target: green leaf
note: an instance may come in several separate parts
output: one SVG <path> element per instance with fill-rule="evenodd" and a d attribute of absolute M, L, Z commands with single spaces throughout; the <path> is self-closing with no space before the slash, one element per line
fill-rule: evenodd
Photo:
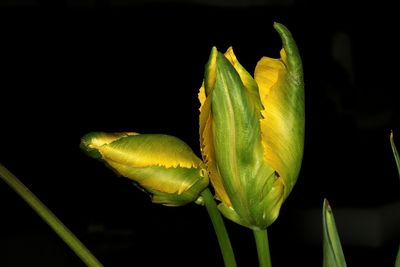
<path fill-rule="evenodd" d="M 399 155 L 396 148 L 394 141 L 393 132 L 391 132 L 390 137 L 390 141 L 392 149 L 396 163 L 399 175 L 399 179 L 400 177 L 400 160 Z"/>
<path fill-rule="evenodd" d="M 346 264 L 339 237 L 336 228 L 334 217 L 330 206 L 327 200 L 324 198 L 323 209 L 323 267 L 346 267 Z"/>
<path fill-rule="evenodd" d="M 400 160 L 399 155 L 394 142 L 393 132 L 391 132 L 390 137 L 390 141 L 392 149 L 396 163 L 399 175 L 399 179 L 400 177 Z M 396 259 L 395 266 L 396 267 L 400 267 L 400 245 L 399 248 Z"/>

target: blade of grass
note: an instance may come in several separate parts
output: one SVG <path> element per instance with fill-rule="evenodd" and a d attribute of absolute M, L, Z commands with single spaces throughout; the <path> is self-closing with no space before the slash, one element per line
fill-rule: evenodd
<path fill-rule="evenodd" d="M 399 180 L 400 178 L 400 160 L 398 152 L 395 145 L 394 140 L 393 131 L 391 131 L 390 137 L 390 141 L 393 153 L 396 163 L 399 175 Z M 396 259 L 395 266 L 396 267 L 400 267 L 400 245 L 399 247 Z"/>
<path fill-rule="evenodd" d="M 60 237 L 77 255 L 87 266 L 95 267 L 99 267 L 103 266 L 68 228 L 34 195 L 24 184 L 7 169 L 0 163 L 0 177 L 22 198 L 32 207 L 35 211 Z"/>
<path fill-rule="evenodd" d="M 340 241 L 337 231 L 334 218 L 333 213 L 329 204 L 327 200 L 324 198 L 323 209 L 323 267 L 346 267 L 346 263 Z"/>
<path fill-rule="evenodd" d="M 399 180 L 400 178 L 400 160 L 399 155 L 394 142 L 393 131 L 391 131 L 390 137 L 390 141 L 392 149 L 396 163 L 399 175 Z"/>

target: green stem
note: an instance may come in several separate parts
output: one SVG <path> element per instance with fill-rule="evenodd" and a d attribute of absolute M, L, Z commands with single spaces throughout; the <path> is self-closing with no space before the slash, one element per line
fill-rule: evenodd
<path fill-rule="evenodd" d="M 10 172 L 2 165 L 0 163 L 0 177 L 21 197 L 34 209 L 37 213 L 61 238 L 77 255 L 86 265 L 94 267 L 103 266 L 77 238 L 46 206 L 16 177 Z"/>
<path fill-rule="evenodd" d="M 390 137 L 390 141 L 393 153 L 396 163 L 398 171 L 399 177 L 400 179 L 400 158 L 394 142 L 393 132 L 391 132 Z"/>
<path fill-rule="evenodd" d="M 233 251 L 228 234 L 226 230 L 224 222 L 222 217 L 218 209 L 212 194 L 207 187 L 201 194 L 204 200 L 204 203 L 209 215 L 216 233 L 219 244 L 225 265 L 225 267 L 237 267 Z"/>
<path fill-rule="evenodd" d="M 253 231 L 255 238 L 259 262 L 259 266 L 262 267 L 271 267 L 271 263 L 269 245 L 267 230 L 266 229 L 264 230 L 253 230 Z"/>

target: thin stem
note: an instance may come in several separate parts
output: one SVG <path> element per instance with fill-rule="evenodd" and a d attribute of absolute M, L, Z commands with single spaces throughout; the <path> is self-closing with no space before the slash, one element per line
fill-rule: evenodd
<path fill-rule="evenodd" d="M 87 266 L 96 267 L 103 266 L 77 238 L 46 206 L 16 177 L 10 172 L 2 165 L 0 163 L 0 177 L 21 197 L 33 208 L 36 212 L 60 237 L 77 255 Z"/>
<path fill-rule="evenodd" d="M 393 132 L 391 131 L 390 137 L 390 141 L 393 153 L 396 163 L 398 171 L 399 177 L 400 179 L 400 158 L 394 142 Z"/>
<path fill-rule="evenodd" d="M 225 265 L 225 267 L 237 267 L 236 263 L 229 237 L 227 232 L 225 226 L 223 219 L 218 209 L 212 194 L 207 187 L 201 194 L 204 200 L 204 203 L 209 215 L 216 233 L 219 244 Z"/>
<path fill-rule="evenodd" d="M 271 267 L 271 263 L 269 245 L 267 230 L 266 229 L 264 230 L 253 230 L 253 231 L 255 238 L 259 262 L 259 266 L 262 267 Z"/>

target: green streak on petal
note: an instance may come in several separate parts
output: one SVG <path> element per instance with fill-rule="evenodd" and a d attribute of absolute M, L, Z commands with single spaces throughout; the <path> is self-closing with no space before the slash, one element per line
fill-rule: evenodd
<path fill-rule="evenodd" d="M 255 109 L 259 111 L 257 114 L 260 119 L 261 115 L 262 105 L 260 98 L 258 86 L 256 82 L 253 78 L 241 64 L 240 64 L 235 55 L 232 47 L 231 47 L 225 52 L 225 56 L 229 61 L 235 69 L 239 76 L 249 96 L 249 98 L 254 106 Z"/>
<path fill-rule="evenodd" d="M 211 181 L 218 199 L 224 202 L 226 205 L 231 206 L 231 202 L 225 190 L 216 162 L 214 143 L 214 139 L 212 131 L 212 125 L 213 117 L 211 108 L 212 98 L 212 92 L 214 88 L 216 76 L 216 58 L 218 53 L 215 47 L 211 51 L 210 57 L 205 69 L 205 81 L 200 89 L 199 98 L 201 104 L 200 111 L 200 126 L 199 128 L 200 144 L 203 160 L 210 174 Z M 210 93 L 206 96 L 205 91 Z M 207 89 L 203 88 L 207 85 Z"/>
<path fill-rule="evenodd" d="M 141 187 L 147 191 L 153 194 L 153 202 L 159 203 L 165 201 L 163 204 L 171 206 L 182 205 L 196 200 L 199 194 L 208 184 L 208 180 L 204 177 L 201 170 L 194 168 L 183 168 L 179 167 L 175 168 L 167 168 L 158 166 L 135 168 L 109 161 L 108 163 L 117 173 L 134 181 Z M 166 201 L 168 197 L 173 201 Z"/>
<path fill-rule="evenodd" d="M 300 86 L 304 86 L 303 83 L 303 74 L 302 63 L 300 55 L 297 46 L 291 33 L 285 26 L 279 23 L 275 22 L 273 26 L 280 36 L 282 41 L 282 45 L 286 54 L 287 58 L 283 58 L 283 60 L 286 64 L 290 74 L 297 82 Z"/>
<path fill-rule="evenodd" d="M 201 160 L 194 154 L 189 146 L 177 138 L 172 136 L 159 134 L 146 134 L 122 136 L 109 143 L 102 143 L 96 140 L 101 139 L 107 139 L 117 134 L 96 133 L 91 142 L 86 144 L 87 150 L 94 149 L 98 151 L 104 160 L 111 160 L 120 164 L 128 165 L 134 167 L 162 166 L 167 167 L 187 167 L 185 168 L 197 167 L 201 164 Z M 87 140 L 86 135 L 82 140 Z"/>
<path fill-rule="evenodd" d="M 208 176 L 201 161 L 184 142 L 177 138 L 172 136 L 156 134 L 143 134 L 145 135 L 117 133 L 112 134 L 102 133 L 91 133 L 82 138 L 81 146 L 87 153 L 95 158 L 103 161 L 113 170 L 119 175 L 126 177 L 134 181 L 138 186 L 151 194 L 153 202 L 163 204 L 169 206 L 180 206 L 196 200 L 201 192 L 208 186 Z"/>
<path fill-rule="evenodd" d="M 283 180 L 285 187 L 285 198 L 288 196 L 296 181 L 300 170 L 304 147 L 304 132 L 305 122 L 304 99 L 304 90 L 302 69 L 300 57 L 295 43 L 289 31 L 281 24 L 275 23 L 274 26 L 280 35 L 282 40 L 283 48 L 281 54 L 281 59 L 273 59 L 265 57 L 258 62 L 255 72 L 255 78 L 259 86 L 261 100 L 263 104 L 261 126 L 264 155 L 266 161 L 278 174 Z"/>
<path fill-rule="evenodd" d="M 80 144 L 80 148 L 86 153 L 90 156 L 96 159 L 101 159 L 102 157 L 101 153 L 98 151 L 98 147 L 109 144 L 110 143 L 123 137 L 126 137 L 130 135 L 136 135 L 136 133 L 128 133 L 126 132 L 116 133 L 93 132 L 86 134 L 82 139 Z"/>
<path fill-rule="evenodd" d="M 213 127 L 213 132 L 216 160 L 226 190 L 232 202 L 233 207 L 235 211 L 242 219 L 246 225 L 264 225 L 266 224 L 258 221 L 263 211 L 259 208 L 260 197 L 266 197 L 260 195 L 260 191 L 263 187 L 267 179 L 275 172 L 266 165 L 263 159 L 263 153 L 261 143 L 258 111 L 251 101 L 250 97 L 245 88 L 238 74 L 228 60 L 220 52 L 217 57 L 217 71 L 216 80 L 212 95 Z"/>
<path fill-rule="evenodd" d="M 218 52 L 216 48 L 217 47 L 213 47 L 210 54 L 209 59 L 205 67 L 205 77 L 204 84 L 206 96 L 210 95 L 214 86 L 216 78 L 216 74 L 215 70 L 216 66 L 216 60 Z"/>

